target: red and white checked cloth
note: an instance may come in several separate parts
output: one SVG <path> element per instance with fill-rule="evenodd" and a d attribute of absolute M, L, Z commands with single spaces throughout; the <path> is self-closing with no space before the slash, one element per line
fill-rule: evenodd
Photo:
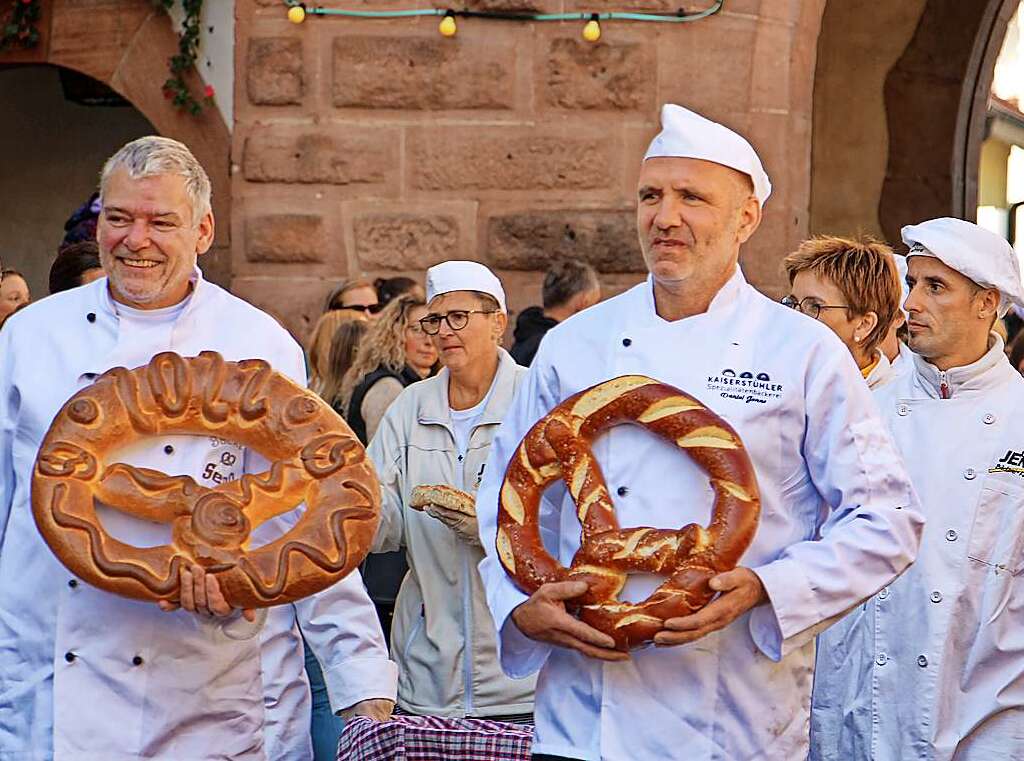
<path fill-rule="evenodd" d="M 481 719 L 466 719 L 402 715 L 382 723 L 366 717 L 355 717 L 347 723 L 339 741 L 337 761 L 530 761 L 534 726 Z"/>

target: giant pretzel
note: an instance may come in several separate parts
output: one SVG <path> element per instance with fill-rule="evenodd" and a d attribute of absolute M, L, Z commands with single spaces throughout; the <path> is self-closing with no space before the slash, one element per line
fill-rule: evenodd
<path fill-rule="evenodd" d="M 609 380 L 566 399 L 533 426 L 510 459 L 501 491 L 496 545 L 500 561 L 520 589 L 529 594 L 548 582 L 583 580 L 590 584 L 587 594 L 578 599 L 581 620 L 614 638 L 617 649 L 626 650 L 651 640 L 666 619 L 686 615 L 702 608 L 714 595 L 707 582 L 718 573 L 734 568 L 754 537 L 759 517 L 759 494 L 753 466 L 735 430 L 695 398 L 645 376 L 631 375 Z M 637 423 L 682 449 L 708 474 L 716 497 L 709 526 L 690 524 L 679 530 L 619 527 L 605 481 L 589 444 L 606 429 L 622 423 Z M 575 503 L 582 528 L 581 546 L 567 569 L 545 550 L 539 533 L 538 506 L 546 487 L 561 478 Z M 629 571 L 654 573 L 669 577 L 647 600 L 636 604 L 616 601 Z M 683 495 L 665 494 L 665 500 L 681 500 Z"/>
<path fill-rule="evenodd" d="M 132 370 L 114 368 L 71 398 L 56 416 L 38 452 L 32 484 L 32 507 L 39 530 L 58 558 L 77 576 L 107 591 L 143 600 L 178 600 L 180 567 L 196 563 L 217 578 L 227 601 L 237 607 L 263 607 L 294 601 L 334 584 L 360 563 L 368 550 L 379 520 L 380 492 L 372 465 L 348 426 L 323 401 L 256 359 L 226 363 L 218 353 L 208 351 L 189 359 L 170 352 L 155 355 L 148 365 Z M 169 476 L 157 471 L 104 460 L 106 451 L 142 438 L 171 434 L 214 436 L 248 446 L 273 462 L 268 471 L 206 488 L 187 476 Z M 95 512 L 94 499 L 131 516 L 171 524 L 172 543 L 143 549 L 118 541 L 105 532 Z M 307 508 L 290 531 L 262 547 L 250 548 L 249 533 L 262 523 L 304 502 Z"/>

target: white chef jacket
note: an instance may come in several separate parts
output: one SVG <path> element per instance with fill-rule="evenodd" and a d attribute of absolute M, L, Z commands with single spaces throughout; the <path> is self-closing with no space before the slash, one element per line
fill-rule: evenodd
<path fill-rule="evenodd" d="M 271 761 L 307 761 L 313 758 L 310 731 L 311 697 L 305 669 L 303 637 L 320 663 L 332 711 L 336 713 L 363 700 L 378 698 L 396 701 L 398 672 L 397 665 L 389 659 L 378 617 L 358 572 L 354 571 L 332 587 L 293 604 L 271 608 L 261 635 L 262 666 L 264 685 L 266 756 Z"/>
<path fill-rule="evenodd" d="M 114 761 L 143 758 L 262 760 L 264 716 L 259 627 L 237 617 L 228 621 L 204 618 L 185 612 L 163 613 L 155 605 L 111 595 L 74 578 L 43 543 L 30 512 L 29 488 L 36 451 L 52 419 L 66 399 L 115 364 L 142 364 L 158 351 L 173 350 L 187 357 L 212 348 L 231 361 L 258 356 L 302 384 L 304 371 L 301 349 L 272 318 L 201 278 L 197 271 L 189 301 L 170 326 L 145 332 L 152 345 L 139 345 L 131 333 L 124 334 L 105 279 L 49 297 L 24 309 L 0 330 L 0 759 L 7 761 L 38 759 Z M 262 470 L 265 462 L 238 446 L 214 437 L 174 435 L 143 440 L 117 453 L 119 460 L 173 474 L 187 474 L 208 485 Z M 166 526 L 142 523 L 109 509 L 100 514 L 108 533 L 137 544 L 166 542 Z"/>
<path fill-rule="evenodd" d="M 916 565 L 820 637 L 812 716 L 812 757 L 821 761 L 841 761 L 921 759 L 925 761 L 1006 761 L 1024 758 L 1024 581 L 1024 383 L 1005 357 L 1002 340 L 993 334 L 993 344 L 987 354 L 974 364 L 941 372 L 915 354 L 913 370 L 876 394 L 906 463 L 928 519 Z M 950 398 L 941 398 L 943 383 Z"/>
<path fill-rule="evenodd" d="M 651 280 L 573 317 L 549 332 L 495 440 L 477 503 L 482 540 L 489 554 L 480 565 L 500 639 L 502 666 L 514 677 L 539 670 L 534 751 L 590 760 L 684 759 L 694 761 L 803 758 L 807 751 L 814 635 L 820 627 L 890 582 L 915 556 L 922 522 L 910 484 L 863 379 L 847 349 L 827 327 L 771 301 L 750 288 L 738 269 L 703 314 L 672 322 L 664 321 L 655 311 Z M 759 529 L 741 563 L 756 570 L 772 600 L 689 646 L 636 650 L 629 661 L 609 664 L 525 638 L 507 618 L 525 598 L 506 575 L 495 556 L 497 494 L 511 453 L 534 422 L 564 398 L 611 377 L 641 373 L 678 387 L 704 401 L 738 431 L 756 468 L 762 503 Z M 706 477 L 682 451 L 636 426 L 618 426 L 599 439 L 594 449 L 612 494 L 621 526 L 680 527 L 691 522 L 708 523 L 713 496 Z M 542 530 L 565 566 L 579 547 L 580 529 L 570 497 L 560 483 L 548 491 L 542 507 Z M 659 580 L 632 576 L 622 596 L 635 601 Z"/>

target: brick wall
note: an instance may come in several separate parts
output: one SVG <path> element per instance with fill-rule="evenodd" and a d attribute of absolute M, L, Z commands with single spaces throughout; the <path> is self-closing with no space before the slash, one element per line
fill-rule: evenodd
<path fill-rule="evenodd" d="M 420 276 L 427 266 L 449 258 L 477 259 L 491 265 L 505 282 L 513 311 L 538 301 L 540 273 L 554 254 L 582 256 L 597 265 L 610 292 L 637 282 L 643 271 L 634 225 L 633 200 L 637 170 L 645 146 L 656 131 L 659 103 L 670 101 L 688 105 L 745 133 L 759 150 L 776 187 L 762 227 L 744 253 L 744 266 L 751 281 L 774 294 L 780 289 L 778 262 L 806 233 L 809 196 L 810 114 L 815 46 L 824 0 L 727 0 L 725 13 L 690 24 L 606 22 L 599 44 L 582 41 L 579 23 L 526 24 L 459 19 L 459 35 L 449 40 L 437 34 L 437 19 L 362 21 L 310 17 L 299 27 L 288 22 L 279 0 L 236 1 L 236 78 L 232 165 L 232 286 L 239 294 L 280 315 L 297 335 L 304 335 L 336 280 L 357 274 Z M 666 0 L 595 0 L 581 5 L 552 0 L 466 0 L 467 7 L 560 10 L 673 10 L 679 3 Z M 344 7 L 428 7 L 418 0 L 393 3 L 350 1 Z M 710 0 L 689 0 L 688 9 L 706 7 Z"/>

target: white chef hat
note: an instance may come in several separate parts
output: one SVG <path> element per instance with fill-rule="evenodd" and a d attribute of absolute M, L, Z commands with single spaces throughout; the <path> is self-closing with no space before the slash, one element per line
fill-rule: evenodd
<path fill-rule="evenodd" d="M 436 296 L 455 291 L 475 291 L 493 296 L 497 301 L 502 312 L 507 313 L 505 294 L 500 281 L 489 268 L 478 262 L 461 260 L 451 260 L 436 265 L 428 269 L 426 275 L 427 302 L 432 301 Z"/>
<path fill-rule="evenodd" d="M 899 308 L 904 313 L 904 318 L 908 318 L 908 314 L 905 309 L 904 305 L 909 295 L 909 287 L 906 280 L 908 269 L 907 258 L 906 256 L 894 253 L 893 256 L 898 274 L 901 293 Z"/>
<path fill-rule="evenodd" d="M 1004 316 L 1012 303 L 1024 307 L 1024 290 L 1018 258 L 1010 244 L 1002 237 L 975 224 L 958 219 L 945 217 L 926 221 L 919 224 L 902 227 L 902 241 L 911 248 L 906 259 L 921 255 L 934 257 L 982 287 L 996 289 L 1001 295 L 999 317 Z"/>
<path fill-rule="evenodd" d="M 647 150 L 643 160 L 658 157 L 672 157 L 702 159 L 726 166 L 749 176 L 753 182 L 755 196 L 762 207 L 772 191 L 771 183 L 755 150 L 745 138 L 728 128 L 676 104 L 666 104 L 662 106 L 661 118 L 662 130 L 653 140 Z"/>

